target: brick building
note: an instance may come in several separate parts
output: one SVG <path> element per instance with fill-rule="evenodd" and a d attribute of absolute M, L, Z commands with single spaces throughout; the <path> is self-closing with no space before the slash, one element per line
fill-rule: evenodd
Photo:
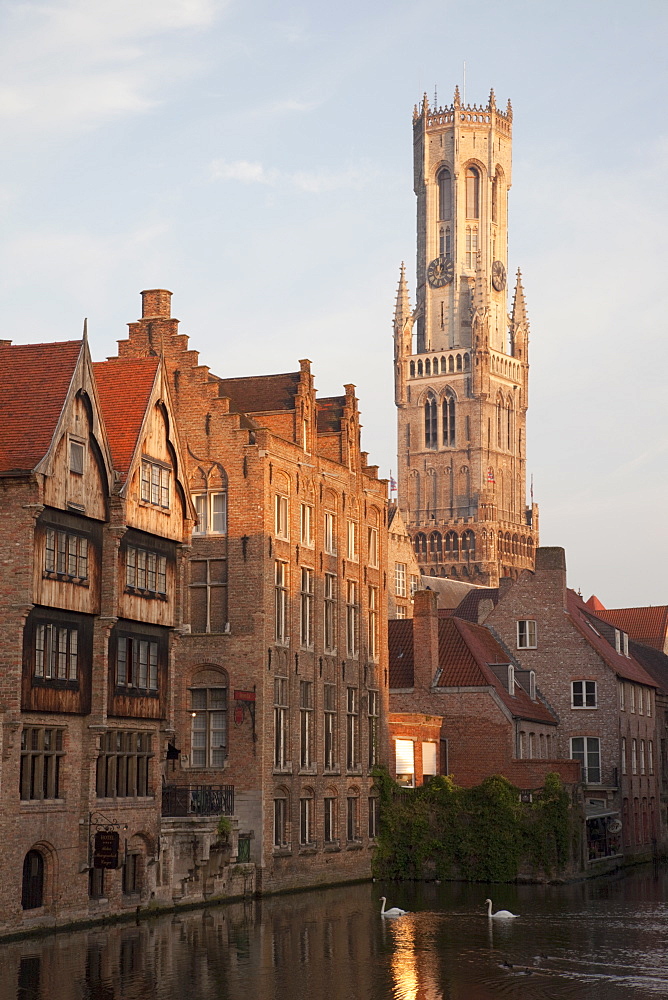
<path fill-rule="evenodd" d="M 387 486 L 360 448 L 359 412 L 352 384 L 339 397 L 317 398 L 309 361 L 301 361 L 299 370 L 276 375 L 226 379 L 213 375 L 189 346 L 170 310 L 170 291 L 144 291 L 141 317 L 118 347 L 121 360 L 163 354 L 187 459 L 189 484 L 199 516 L 192 540 L 183 630 L 178 643 L 174 702 L 175 748 L 165 781 L 180 788 L 234 787 L 236 854 L 256 864 L 259 891 L 340 881 L 368 875 L 378 815 L 370 771 L 386 750 L 387 670 Z M 179 893 L 194 899 L 212 892 L 210 846 L 215 840 L 215 826 L 198 819 L 174 832 L 172 867 L 181 876 Z"/>
<path fill-rule="evenodd" d="M 457 784 L 471 787 L 492 774 L 502 774 L 522 788 L 539 788 L 548 773 L 557 771 L 568 784 L 578 781 L 578 764 L 562 758 L 558 752 L 557 717 L 541 696 L 532 671 L 524 670 L 486 628 L 454 616 L 439 617 L 435 592 L 426 590 L 415 592 L 413 620 L 390 622 L 390 766 L 398 781 L 407 786 L 420 785 L 427 775 L 449 773 Z"/>
<path fill-rule="evenodd" d="M 657 751 L 656 681 L 634 656 L 626 633 L 595 615 L 575 593 L 567 588 L 565 556 L 562 548 L 542 548 L 536 554 L 535 572 L 523 572 L 517 581 L 509 582 L 499 591 L 487 591 L 488 599 L 479 601 L 479 617 L 526 670 L 535 672 L 536 682 L 559 720 L 557 756 L 580 760 L 585 793 L 589 861 L 593 864 L 610 856 L 645 857 L 655 850 L 659 836 L 659 789 Z"/>
<path fill-rule="evenodd" d="M 2 531 L 1 600 L 2 718 L 1 832 L 5 846 L 0 896 L 3 930 L 18 930 L 133 909 L 152 895 L 159 852 L 160 811 L 158 806 L 163 756 L 171 723 L 172 628 L 179 622 L 181 596 L 179 552 L 194 518 L 163 365 L 157 357 L 125 364 L 92 365 L 85 340 L 23 347 L 0 342 L 2 417 L 0 424 L 0 504 Z M 94 845 L 98 834 L 106 837 L 106 854 L 116 855 L 111 869 L 96 867 Z"/>

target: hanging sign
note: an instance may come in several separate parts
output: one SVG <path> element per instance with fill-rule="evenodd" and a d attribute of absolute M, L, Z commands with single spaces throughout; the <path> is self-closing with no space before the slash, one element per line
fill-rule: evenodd
<path fill-rule="evenodd" d="M 105 830 L 95 832 L 94 841 L 93 864 L 94 868 L 109 869 L 114 869 L 118 868 L 119 855 L 119 844 L 120 840 L 118 832 Z"/>

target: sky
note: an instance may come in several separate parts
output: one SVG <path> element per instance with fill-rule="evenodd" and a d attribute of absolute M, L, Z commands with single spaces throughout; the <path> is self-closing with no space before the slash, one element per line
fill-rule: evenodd
<path fill-rule="evenodd" d="M 344 383 L 356 384 L 363 425 L 363 446 L 384 477 L 396 468 L 396 428 L 392 376 L 392 317 L 400 265 L 404 261 L 415 301 L 415 200 L 412 188 L 412 109 L 426 91 L 445 105 L 458 83 L 469 103 L 486 103 L 491 86 L 502 108 L 509 97 L 514 108 L 509 273 L 521 267 L 531 325 L 528 463 L 540 509 L 540 544 L 565 547 L 570 585 L 612 607 L 667 603 L 668 532 L 664 521 L 668 486 L 668 428 L 666 424 L 666 266 L 668 117 L 666 113 L 668 10 L 665 0 L 476 0 L 337 0 L 282 0 L 49 0 L 6 0 L 0 6 L 0 316 L 4 338 L 19 343 L 79 338 L 85 316 L 94 359 L 114 355 L 128 323 L 140 317 L 142 288 L 171 289 L 173 312 L 203 363 L 223 377 L 291 371 L 309 357 L 320 395 L 341 394 Z"/>

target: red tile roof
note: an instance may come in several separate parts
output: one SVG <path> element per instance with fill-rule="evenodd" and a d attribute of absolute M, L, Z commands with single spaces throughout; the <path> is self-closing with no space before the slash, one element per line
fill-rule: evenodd
<path fill-rule="evenodd" d="M 438 619 L 439 656 L 439 673 L 436 679 L 438 688 L 466 687 L 493 688 L 514 717 L 556 724 L 556 719 L 541 701 L 533 701 L 517 680 L 512 696 L 490 665 L 508 664 L 511 660 L 487 628 L 453 617 Z M 389 621 L 390 669 L 390 689 L 412 688 L 414 681 L 412 618 Z"/>
<path fill-rule="evenodd" d="M 597 613 L 606 609 L 601 602 L 596 596 L 597 595 L 592 595 L 585 604 L 591 610 Z"/>
<path fill-rule="evenodd" d="M 656 682 L 647 672 L 632 656 L 628 657 L 618 652 L 606 637 L 606 632 L 611 630 L 611 624 L 605 621 L 598 615 L 593 614 L 579 596 L 574 591 L 567 589 L 567 610 L 572 622 L 585 638 L 589 644 L 615 673 L 619 676 L 638 683 L 652 686 L 656 686 Z"/>
<path fill-rule="evenodd" d="M 142 359 L 111 359 L 93 365 L 103 416 L 111 450 L 114 469 L 122 474 L 123 479 L 127 475 L 153 388 L 160 360 L 156 356 Z"/>
<path fill-rule="evenodd" d="M 498 588 L 472 588 L 464 597 L 455 610 L 456 617 L 458 617 L 478 624 L 478 613 L 480 603 L 485 600 L 491 600 L 493 605 L 497 605 L 499 592 Z"/>
<path fill-rule="evenodd" d="M 284 410 L 289 411 L 295 408 L 294 400 L 301 377 L 300 371 L 282 374 L 224 379 L 217 379 L 220 395 L 229 397 L 231 411 L 251 414 Z"/>
<path fill-rule="evenodd" d="M 646 607 L 615 609 L 605 609 L 596 611 L 597 616 L 624 631 L 635 641 L 662 651 L 666 650 L 666 645 L 668 630 L 668 606 L 652 606 Z"/>
<path fill-rule="evenodd" d="M 5 473 L 33 470 L 49 450 L 82 348 L 82 340 L 28 345 L 12 345 L 7 342 L 0 342 L 0 471 Z"/>

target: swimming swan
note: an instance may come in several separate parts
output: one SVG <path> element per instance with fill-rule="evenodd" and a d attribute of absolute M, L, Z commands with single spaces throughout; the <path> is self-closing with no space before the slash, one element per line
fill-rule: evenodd
<path fill-rule="evenodd" d="M 380 914 L 386 917 L 396 917 L 404 915 L 409 912 L 397 907 L 393 907 L 387 910 L 385 908 L 386 896 L 381 897 L 382 903 Z"/>
<path fill-rule="evenodd" d="M 492 913 L 492 901 L 488 897 L 485 901 L 488 906 L 487 916 L 490 918 L 499 919 L 517 918 L 519 916 L 505 909 Z"/>

